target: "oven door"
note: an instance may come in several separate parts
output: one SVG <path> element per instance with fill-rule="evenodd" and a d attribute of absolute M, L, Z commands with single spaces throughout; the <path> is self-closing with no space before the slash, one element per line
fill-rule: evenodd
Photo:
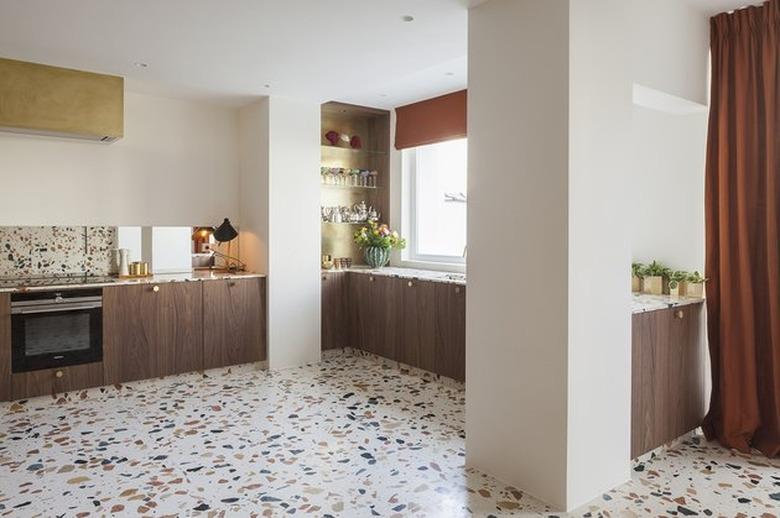
<path fill-rule="evenodd" d="M 53 301 L 39 300 L 35 303 L 25 301 L 15 304 L 12 300 L 12 372 L 24 372 L 93 362 L 102 360 L 102 302 L 99 296 L 87 301 L 72 299 Z"/>

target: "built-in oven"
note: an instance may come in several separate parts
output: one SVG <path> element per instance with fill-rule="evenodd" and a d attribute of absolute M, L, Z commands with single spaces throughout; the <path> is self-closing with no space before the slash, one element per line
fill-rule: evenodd
<path fill-rule="evenodd" d="M 22 372 L 102 361 L 102 289 L 80 289 L 15 293 L 11 295 L 12 347 L 12 372 Z"/>

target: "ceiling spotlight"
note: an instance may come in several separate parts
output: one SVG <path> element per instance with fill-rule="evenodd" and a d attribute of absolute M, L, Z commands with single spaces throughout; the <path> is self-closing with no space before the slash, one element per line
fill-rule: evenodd
<path fill-rule="evenodd" d="M 453 72 L 446 72 L 445 75 L 448 76 L 453 76 L 456 74 Z"/>
<path fill-rule="evenodd" d="M 387 94 L 382 93 L 384 94 L 379 94 L 381 98 L 382 97 L 387 97 Z"/>
<path fill-rule="evenodd" d="M 148 64 L 144 62 L 135 62 L 134 65 L 139 68 L 146 69 L 144 68 L 148 68 Z"/>
<path fill-rule="evenodd" d="M 271 85 L 267 83 L 263 85 L 265 88 L 271 88 Z"/>
<path fill-rule="evenodd" d="M 414 17 L 410 15 L 405 15 L 401 17 L 401 18 L 403 22 L 410 22 L 414 21 Z"/>

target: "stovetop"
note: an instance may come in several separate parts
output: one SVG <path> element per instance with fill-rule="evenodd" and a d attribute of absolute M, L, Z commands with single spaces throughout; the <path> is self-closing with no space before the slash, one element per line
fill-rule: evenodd
<path fill-rule="evenodd" d="M 101 284 L 116 282 L 116 278 L 109 276 L 77 275 L 65 275 L 63 276 L 41 277 L 26 277 L 0 278 L 0 289 L 17 288 L 27 288 L 53 286 L 65 286 L 78 285 Z"/>

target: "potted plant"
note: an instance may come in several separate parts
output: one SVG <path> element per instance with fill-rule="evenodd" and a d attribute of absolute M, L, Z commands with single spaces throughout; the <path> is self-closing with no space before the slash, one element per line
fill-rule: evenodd
<path fill-rule="evenodd" d="M 374 221 L 369 221 L 367 225 L 358 230 L 354 235 L 354 240 L 357 245 L 364 250 L 364 258 L 367 264 L 373 268 L 380 268 L 384 266 L 389 262 L 391 249 L 405 249 L 406 241 L 395 231 L 391 231 L 386 224 L 379 224 Z"/>
<path fill-rule="evenodd" d="M 674 297 L 685 296 L 686 282 L 689 275 L 687 272 L 677 270 L 669 274 L 669 281 L 668 283 L 670 296 Z"/>
<path fill-rule="evenodd" d="M 645 266 L 644 264 L 636 262 L 631 264 L 632 274 L 632 292 L 636 293 L 641 292 L 642 288 L 642 277 Z"/>
<path fill-rule="evenodd" d="M 686 280 L 687 286 L 686 296 L 694 298 L 702 298 L 704 290 L 704 284 L 707 279 L 702 277 L 698 271 L 696 271 L 691 274 L 689 274 Z"/>
<path fill-rule="evenodd" d="M 663 294 L 664 280 L 668 275 L 670 270 L 666 266 L 659 262 L 654 260 L 651 264 L 647 265 L 643 270 L 642 275 L 643 281 L 642 292 L 648 294 L 659 295 Z"/>

